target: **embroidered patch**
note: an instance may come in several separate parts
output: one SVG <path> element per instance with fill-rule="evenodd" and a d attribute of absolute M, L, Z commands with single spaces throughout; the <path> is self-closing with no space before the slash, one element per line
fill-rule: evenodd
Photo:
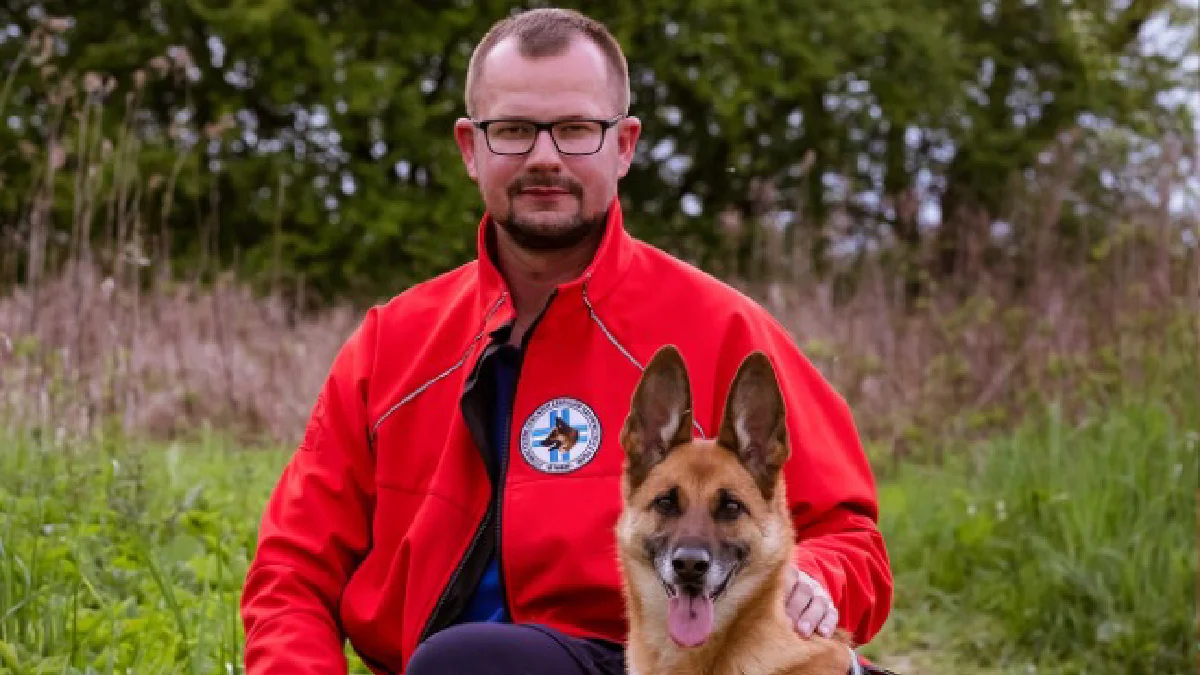
<path fill-rule="evenodd" d="M 588 463 L 595 455 L 600 446 L 602 432 L 599 419 L 589 406 L 576 399 L 563 397 L 551 400 L 540 406 L 524 423 L 520 439 L 520 446 L 523 457 L 534 468 L 545 473 L 558 474 L 574 471 Z"/>

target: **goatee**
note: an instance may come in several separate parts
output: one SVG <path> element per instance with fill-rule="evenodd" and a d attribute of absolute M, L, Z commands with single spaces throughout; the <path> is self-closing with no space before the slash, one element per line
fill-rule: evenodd
<path fill-rule="evenodd" d="M 526 250 L 545 251 L 554 251 L 570 249 L 575 247 L 602 231 L 607 221 L 607 215 L 604 211 L 586 218 L 576 214 L 566 223 L 557 224 L 551 227 L 530 223 L 516 216 L 511 210 L 505 218 L 496 218 L 497 224 L 506 232 L 516 245 Z"/>
<path fill-rule="evenodd" d="M 495 218 L 497 223 L 519 247 L 527 250 L 544 251 L 555 251 L 573 248 L 602 231 L 607 221 L 607 213 L 604 211 L 585 217 L 579 213 L 567 221 L 551 224 L 539 224 L 523 218 L 514 211 L 512 204 L 520 192 L 529 188 L 557 188 L 565 191 L 582 203 L 582 186 L 572 180 L 555 176 L 528 176 L 517 179 L 509 186 L 508 193 L 510 206 L 507 214 Z"/>

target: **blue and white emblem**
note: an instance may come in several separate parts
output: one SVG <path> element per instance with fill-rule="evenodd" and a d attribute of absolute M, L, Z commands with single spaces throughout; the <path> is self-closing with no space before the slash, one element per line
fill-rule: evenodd
<path fill-rule="evenodd" d="M 523 426 L 520 441 L 521 454 L 531 466 L 540 471 L 553 474 L 567 473 L 578 469 L 591 461 L 601 444 L 601 426 L 598 418 L 589 406 L 574 398 L 557 398 L 543 404 L 527 419 Z"/>

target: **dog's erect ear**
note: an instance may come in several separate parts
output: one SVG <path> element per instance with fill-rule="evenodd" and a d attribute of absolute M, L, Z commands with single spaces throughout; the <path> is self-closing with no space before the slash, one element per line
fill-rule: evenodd
<path fill-rule="evenodd" d="M 751 473 L 766 499 L 772 498 L 779 473 L 790 453 L 788 442 L 784 403 L 775 372 L 767 356 L 757 351 L 744 358 L 731 384 L 718 437 L 718 444 L 735 452 L 743 466 Z"/>
<path fill-rule="evenodd" d="M 654 466 L 663 460 L 671 449 L 692 439 L 693 416 L 689 377 L 681 355 L 673 345 L 659 348 L 646 367 L 632 397 L 631 407 L 621 434 L 621 443 L 626 455 L 631 483 L 635 487 L 643 481 Z"/>

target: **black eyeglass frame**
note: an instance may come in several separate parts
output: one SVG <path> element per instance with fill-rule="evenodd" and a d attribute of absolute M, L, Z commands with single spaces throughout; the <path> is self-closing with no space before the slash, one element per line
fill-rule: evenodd
<path fill-rule="evenodd" d="M 561 154 L 571 156 L 585 156 L 598 153 L 603 147 L 609 129 L 617 125 L 628 114 L 620 114 L 609 119 L 587 118 L 569 118 L 543 122 L 521 118 L 499 118 L 483 120 L 470 120 L 474 126 L 484 132 L 485 142 L 493 154 L 510 156 L 530 154 L 536 145 L 537 139 L 543 130 L 548 133 L 557 151 Z M 590 152 L 566 152 L 562 150 L 553 132 L 554 126 L 573 122 L 587 122 L 601 125 L 601 133 L 596 149 Z M 517 122 L 531 124 L 536 129 L 527 150 L 520 152 L 498 152 L 492 147 L 491 140 L 487 131 L 490 125 L 503 122 Z"/>

